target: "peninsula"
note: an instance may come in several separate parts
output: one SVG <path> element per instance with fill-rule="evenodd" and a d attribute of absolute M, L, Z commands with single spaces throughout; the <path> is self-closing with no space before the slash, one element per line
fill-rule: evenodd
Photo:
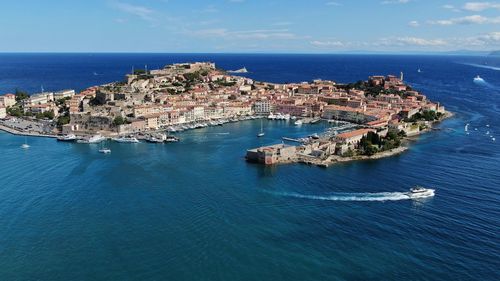
<path fill-rule="evenodd" d="M 157 139 L 158 134 L 166 131 L 173 132 L 202 127 L 220 125 L 224 123 L 265 117 L 275 120 L 295 120 L 292 125 L 318 121 L 329 122 L 334 125 L 330 131 L 300 140 L 297 146 L 281 144 L 247 150 L 247 160 L 267 164 L 302 162 L 326 165 L 334 161 L 342 161 L 387 155 L 402 151 L 401 144 L 405 137 L 417 134 L 429 128 L 432 123 L 446 116 L 444 106 L 429 100 L 425 96 L 404 83 L 403 76 L 370 76 L 367 81 L 344 84 L 323 80 L 285 84 L 261 82 L 219 69 L 211 61 L 168 65 L 158 70 L 136 69 L 121 81 L 88 88 L 77 94 L 73 89 L 54 92 L 43 92 L 30 95 L 21 91 L 0 96 L 0 129 L 16 134 L 54 137 L 58 136 L 64 140 L 88 139 L 99 141 L 110 138 L 137 137 Z"/>

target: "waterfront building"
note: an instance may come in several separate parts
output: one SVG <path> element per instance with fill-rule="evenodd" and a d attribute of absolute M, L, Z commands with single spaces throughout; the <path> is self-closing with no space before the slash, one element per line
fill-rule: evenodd
<path fill-rule="evenodd" d="M 54 93 L 50 92 L 42 92 L 44 93 L 40 93 L 32 95 L 29 98 L 24 100 L 23 102 L 23 106 L 27 106 L 38 105 L 46 104 L 50 102 L 54 101 Z"/>
<path fill-rule="evenodd" d="M 0 106 L 7 107 L 5 108 L 13 106 L 17 103 L 16 102 L 15 95 L 9 93 L 2 96 L 0 96 Z"/>
<path fill-rule="evenodd" d="M 75 94 L 75 90 L 69 89 L 65 90 L 63 90 L 55 92 L 54 95 L 54 100 L 57 100 L 65 98 L 70 98 L 74 96 Z"/>
<path fill-rule="evenodd" d="M 370 129 L 364 128 L 366 129 L 360 129 L 344 133 L 338 134 L 335 139 L 341 143 L 344 143 L 350 145 L 357 146 L 362 138 L 362 137 L 366 136 L 369 132 L 374 132 L 375 134 L 376 130 L 374 129 Z"/>
<path fill-rule="evenodd" d="M 290 161 L 295 157 L 296 153 L 296 147 L 284 144 L 278 144 L 274 145 L 268 146 L 247 150 L 246 158 L 248 162 L 253 162 L 267 165 L 271 165 L 280 163 Z"/>
<path fill-rule="evenodd" d="M 0 106 L 0 119 L 5 119 L 7 115 L 6 107 L 2 106 Z"/>

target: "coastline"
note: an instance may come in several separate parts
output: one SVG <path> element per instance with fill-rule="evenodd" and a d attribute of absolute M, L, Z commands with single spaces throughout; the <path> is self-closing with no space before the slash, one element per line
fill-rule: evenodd
<path fill-rule="evenodd" d="M 13 128 L 8 127 L 0 124 L 0 131 L 3 131 L 10 134 L 20 136 L 40 137 L 54 138 L 58 138 L 57 137 L 56 135 L 44 134 L 33 132 L 25 132 L 17 130 Z"/>
<path fill-rule="evenodd" d="M 336 156 L 331 156 L 324 160 L 313 158 L 306 159 L 304 158 L 298 157 L 289 161 L 283 162 L 278 164 L 285 164 L 298 163 L 310 165 L 315 165 L 319 167 L 327 168 L 333 165 L 338 164 L 352 162 L 356 161 L 371 160 L 376 160 L 389 157 L 395 156 L 403 153 L 410 149 L 410 141 L 417 141 L 418 137 L 423 134 L 432 132 L 436 129 L 432 128 L 437 124 L 447 119 L 451 118 L 456 115 L 450 111 L 445 111 L 444 115 L 438 120 L 431 122 L 429 127 L 417 133 L 411 135 L 404 138 L 405 144 L 393 149 L 376 153 L 376 154 L 370 156 L 364 155 L 357 155 L 349 157 Z"/>

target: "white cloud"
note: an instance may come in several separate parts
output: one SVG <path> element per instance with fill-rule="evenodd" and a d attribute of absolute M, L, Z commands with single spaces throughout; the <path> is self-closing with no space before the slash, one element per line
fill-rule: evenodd
<path fill-rule="evenodd" d="M 298 39 L 300 37 L 286 29 L 267 29 L 232 31 L 225 28 L 215 28 L 213 29 L 205 29 L 194 31 L 187 32 L 190 34 L 197 37 L 210 38 L 240 39 L 254 39 L 258 40 L 279 39 L 287 40 L 294 39 Z"/>
<path fill-rule="evenodd" d="M 407 24 L 411 27 L 419 27 L 420 25 L 420 23 L 419 22 L 414 20 L 415 21 L 411 21 Z"/>
<path fill-rule="evenodd" d="M 339 41 L 320 41 L 316 40 L 310 42 L 311 45 L 318 48 L 328 48 L 345 47 L 346 45 L 346 43 Z"/>
<path fill-rule="evenodd" d="M 489 9 L 496 9 L 500 10 L 500 3 L 490 2 L 468 2 L 464 4 L 463 8 L 464 10 L 478 12 Z"/>
<path fill-rule="evenodd" d="M 399 38 L 394 38 L 394 41 L 393 41 L 395 45 L 406 46 L 440 46 L 448 44 L 445 40 L 441 39 L 428 39 L 413 37 L 397 37 Z"/>
<path fill-rule="evenodd" d="M 342 6 L 342 4 L 338 2 L 332 1 L 324 3 L 328 6 Z"/>
<path fill-rule="evenodd" d="M 445 25 L 466 24 L 499 24 L 500 22 L 500 17 L 490 18 L 479 15 L 470 15 L 472 16 L 468 16 L 443 20 L 436 20 L 427 22 L 430 24 L 437 25 Z"/>
<path fill-rule="evenodd" d="M 127 13 L 138 17 L 142 19 L 151 22 L 156 20 L 152 17 L 154 12 L 153 10 L 143 6 L 129 4 L 129 3 L 120 2 L 116 1 L 111 5 L 117 9 L 125 13 Z"/>
<path fill-rule="evenodd" d="M 384 0 L 386 1 L 382 1 L 381 4 L 387 5 L 388 4 L 406 4 L 410 2 L 410 0 Z"/>

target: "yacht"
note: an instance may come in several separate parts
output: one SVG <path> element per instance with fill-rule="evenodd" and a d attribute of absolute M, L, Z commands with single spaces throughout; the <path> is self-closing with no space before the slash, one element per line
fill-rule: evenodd
<path fill-rule="evenodd" d="M 107 154 L 111 153 L 111 150 L 108 148 L 101 148 L 103 149 L 99 149 L 99 153 Z"/>
<path fill-rule="evenodd" d="M 270 113 L 267 118 L 270 120 L 275 120 L 276 118 L 276 116 L 272 113 Z"/>
<path fill-rule="evenodd" d="M 139 140 L 137 138 L 130 136 L 126 137 L 125 135 L 124 137 L 114 138 L 113 139 L 114 141 L 122 143 L 139 143 Z"/>
<path fill-rule="evenodd" d="M 166 137 L 165 135 L 165 141 L 168 142 L 178 142 L 180 139 L 174 136 L 167 135 Z"/>
<path fill-rule="evenodd" d="M 411 199 L 416 198 L 418 198 L 431 197 L 435 195 L 434 192 L 436 191 L 433 189 L 427 189 L 423 187 L 419 186 L 414 186 L 416 187 L 411 188 L 409 192 L 408 192 L 405 194 L 411 198 Z"/>
<path fill-rule="evenodd" d="M 69 142 L 76 141 L 77 139 L 77 137 L 73 134 L 69 134 L 67 135 L 59 136 L 57 139 L 57 141 L 62 141 Z"/>
<path fill-rule="evenodd" d="M 152 136 L 149 137 L 145 139 L 147 142 L 154 143 L 163 143 L 164 141 L 165 140 Z"/>
<path fill-rule="evenodd" d="M 99 143 L 107 139 L 100 135 L 93 135 L 95 136 L 84 138 L 76 141 L 79 143 L 81 143 L 90 144 Z"/>
<path fill-rule="evenodd" d="M 303 124 L 303 121 L 301 120 L 297 120 L 293 123 L 298 126 L 299 126 Z"/>

